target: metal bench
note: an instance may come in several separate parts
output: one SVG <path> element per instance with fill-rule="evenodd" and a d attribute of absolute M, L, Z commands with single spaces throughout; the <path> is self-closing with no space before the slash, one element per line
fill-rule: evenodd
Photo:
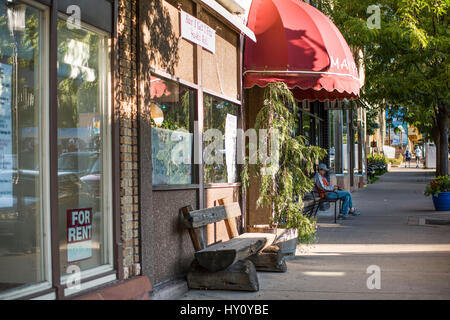
<path fill-rule="evenodd" d="M 316 185 L 315 188 L 312 192 L 315 199 L 316 197 L 320 200 L 317 201 L 317 206 L 315 209 L 314 215 L 312 216 L 316 217 L 318 211 L 321 203 L 334 203 L 334 223 L 337 223 L 337 205 L 339 201 L 339 214 L 342 210 L 342 202 L 340 198 L 332 199 L 320 198 L 320 194 Z M 337 192 L 333 191 L 326 191 L 329 192 L 336 193 L 337 196 Z"/>
<path fill-rule="evenodd" d="M 307 192 L 303 198 L 303 215 L 307 216 L 308 218 L 315 217 L 319 204 L 319 199 L 321 199 L 315 196 L 314 192 L 309 192 L 308 194 Z"/>

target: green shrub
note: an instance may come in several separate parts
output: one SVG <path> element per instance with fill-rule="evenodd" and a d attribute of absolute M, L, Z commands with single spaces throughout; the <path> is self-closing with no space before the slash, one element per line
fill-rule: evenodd
<path fill-rule="evenodd" d="M 427 196 L 433 195 L 437 196 L 439 193 L 444 192 L 450 192 L 450 180 L 447 174 L 444 176 L 439 176 L 428 184 L 427 185 L 424 194 Z"/>
<path fill-rule="evenodd" d="M 381 154 L 376 154 L 374 155 L 368 155 L 367 158 L 369 165 L 370 165 L 377 163 L 381 163 L 379 162 L 386 164 L 388 163 L 388 160 L 386 156 Z"/>
<path fill-rule="evenodd" d="M 400 154 L 399 158 L 390 158 L 388 159 L 389 163 L 390 163 L 394 165 L 400 165 L 403 161 L 403 156 L 401 155 Z"/>

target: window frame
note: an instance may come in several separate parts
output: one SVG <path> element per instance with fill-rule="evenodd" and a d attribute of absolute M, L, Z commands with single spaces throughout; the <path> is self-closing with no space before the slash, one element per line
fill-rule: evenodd
<path fill-rule="evenodd" d="M 111 63 L 113 59 L 112 52 L 112 34 L 82 21 L 81 22 L 81 28 L 90 32 L 95 33 L 104 37 L 105 41 L 106 60 L 104 65 L 106 66 L 106 75 L 101 77 L 103 82 L 101 86 L 102 112 L 102 120 L 105 125 L 105 128 L 102 133 L 102 140 L 104 144 L 102 148 L 102 163 L 104 173 L 102 177 L 102 183 L 105 188 L 104 193 L 103 205 L 104 211 L 104 219 L 102 227 L 104 228 L 103 240 L 105 243 L 105 250 L 104 255 L 107 255 L 107 263 L 85 270 L 81 271 L 80 277 L 81 281 L 80 285 L 80 289 L 70 292 L 66 284 L 70 275 L 66 274 L 60 274 L 60 284 L 63 289 L 63 296 L 67 297 L 78 294 L 88 289 L 117 279 L 114 268 L 114 258 L 115 260 L 113 245 L 114 241 L 113 236 L 113 226 L 114 218 L 113 201 L 114 197 L 112 184 L 113 178 L 113 165 L 111 160 L 113 153 L 112 146 L 114 142 L 111 125 L 113 121 L 112 106 L 113 104 L 111 92 L 113 88 L 111 84 L 113 71 L 111 67 Z M 59 20 L 66 20 L 70 16 L 58 11 L 56 25 Z M 59 239 L 59 229 L 56 233 L 52 228 L 52 237 Z M 57 170 L 57 166 L 52 169 Z M 57 37 L 58 31 L 55 36 Z"/>
<path fill-rule="evenodd" d="M 42 18 L 42 22 L 40 38 L 40 48 L 42 49 L 40 57 L 40 76 L 42 83 L 42 88 L 40 94 L 39 138 L 39 150 L 42 154 L 40 160 L 42 168 L 39 179 L 41 203 L 40 206 L 41 216 L 38 223 L 41 225 L 41 250 L 43 250 L 43 261 L 44 277 L 43 281 L 28 284 L 15 288 L 8 289 L 4 291 L 0 292 L 0 299 L 16 299 L 51 290 L 52 286 L 51 226 L 50 203 L 50 190 L 49 175 L 50 165 L 48 156 L 49 152 L 49 118 L 43 115 L 49 115 L 49 75 L 48 71 L 49 47 L 50 8 L 38 2 L 30 0 L 22 0 L 21 3 L 41 11 Z"/>
<path fill-rule="evenodd" d="M 238 100 L 232 99 L 223 95 L 214 92 L 210 90 L 203 89 L 202 92 L 203 96 L 202 99 L 203 103 L 202 110 L 204 110 L 205 96 L 206 94 L 214 98 L 222 100 L 230 103 L 235 105 L 237 110 L 237 130 L 242 129 L 242 103 Z M 216 188 L 225 187 L 236 187 L 241 186 L 240 177 L 241 170 L 239 165 L 236 161 L 237 181 L 232 183 L 225 182 L 221 182 L 209 183 L 204 182 L 204 189 Z M 202 153 L 201 161 L 202 171 L 203 176 L 201 181 L 204 181 L 205 168 L 205 164 L 203 156 L 203 152 L 204 142 L 202 137 L 202 147 L 201 145 Z M 205 116 L 203 112 L 203 116 L 202 131 L 201 133 L 203 137 L 204 131 L 204 126 Z M 238 145 L 236 142 L 236 156 L 239 151 L 238 149 Z"/>
<path fill-rule="evenodd" d="M 196 139 L 195 134 L 197 129 L 198 133 L 198 123 L 199 119 L 198 114 L 197 98 L 198 92 L 198 86 L 194 84 L 187 82 L 165 73 L 158 72 L 151 70 L 150 74 L 161 79 L 165 81 L 169 81 L 175 83 L 179 86 L 183 86 L 192 91 L 194 96 L 193 97 L 192 115 L 193 123 L 191 123 L 193 132 L 193 136 L 192 157 L 191 156 L 192 161 L 191 165 L 192 169 L 191 179 L 192 183 L 188 184 L 153 184 L 153 178 L 152 181 L 152 191 L 176 190 L 197 189 L 200 187 L 199 181 L 198 166 L 195 162 L 195 147 Z M 150 124 L 150 130 L 152 127 Z M 153 158 L 153 152 L 152 155 Z"/>
<path fill-rule="evenodd" d="M 112 31 L 107 31 L 82 21 L 81 26 L 86 29 L 106 36 L 105 41 L 107 55 L 106 70 L 103 87 L 102 118 L 106 127 L 102 134 L 105 144 L 103 148 L 104 155 L 103 160 L 104 171 L 108 173 L 103 178 L 106 198 L 103 203 L 107 216 L 104 222 L 104 235 L 107 246 L 108 258 L 105 264 L 81 272 L 81 288 L 75 292 L 68 293 L 64 281 L 68 276 L 61 276 L 59 247 L 57 153 L 57 28 L 58 20 L 62 17 L 66 19 L 68 15 L 57 10 L 58 1 L 26 0 L 19 0 L 24 4 L 42 11 L 42 24 L 40 68 L 42 83 L 41 91 L 40 140 L 40 149 L 42 153 L 40 182 L 41 190 L 41 204 L 43 232 L 41 239 L 44 256 L 44 281 L 10 289 L 0 292 L 0 299 L 20 299 L 47 300 L 71 298 L 84 294 L 88 290 L 95 287 L 123 279 L 120 225 L 120 150 L 119 146 L 120 136 L 120 114 L 116 107 L 115 84 L 118 78 L 119 55 L 116 48 L 118 41 L 117 25 L 118 21 L 118 0 L 108 1 L 111 5 L 112 11 Z M 74 0 L 74 5 L 79 0 Z"/>

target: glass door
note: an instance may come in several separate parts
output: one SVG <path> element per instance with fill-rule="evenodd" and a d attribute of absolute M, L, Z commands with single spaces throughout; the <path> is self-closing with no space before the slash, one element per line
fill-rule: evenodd
<path fill-rule="evenodd" d="M 45 129 L 47 119 L 42 116 L 48 114 L 46 99 L 46 84 L 47 52 L 45 35 L 46 31 L 47 12 L 43 6 L 0 0 L 0 298 L 10 298 L 27 294 L 50 287 L 49 239 L 48 234 L 49 213 L 46 188 L 48 180 L 45 175 L 46 161 L 46 147 L 47 135 Z"/>
<path fill-rule="evenodd" d="M 58 134 L 57 138 L 58 148 L 58 187 L 60 266 L 63 279 L 72 270 L 71 266 L 77 266 L 84 275 L 99 267 L 112 264 L 111 199 L 111 176 L 109 96 L 109 47 L 107 34 L 85 25 L 78 29 L 69 26 L 65 18 L 60 18 L 57 25 L 58 61 L 57 97 L 58 105 Z"/>

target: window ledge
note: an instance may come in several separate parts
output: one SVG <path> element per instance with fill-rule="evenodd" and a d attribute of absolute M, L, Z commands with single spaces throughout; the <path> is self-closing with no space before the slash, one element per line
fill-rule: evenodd
<path fill-rule="evenodd" d="M 207 188 L 219 188 L 236 187 L 240 187 L 241 185 L 241 183 L 211 183 L 209 184 L 205 184 L 204 187 Z"/>
<path fill-rule="evenodd" d="M 197 189 L 200 187 L 199 184 L 191 184 L 183 185 L 179 184 L 181 185 L 153 185 L 152 187 L 152 191 L 161 191 L 180 190 Z"/>

